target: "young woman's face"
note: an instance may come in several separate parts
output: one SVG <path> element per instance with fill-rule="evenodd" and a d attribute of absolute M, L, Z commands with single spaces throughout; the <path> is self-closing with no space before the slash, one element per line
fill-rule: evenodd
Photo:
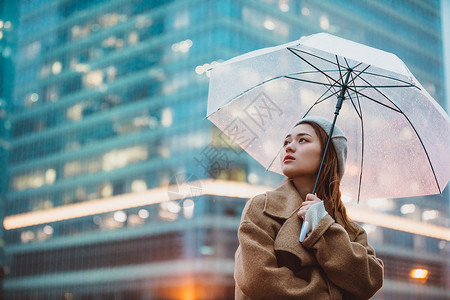
<path fill-rule="evenodd" d="M 321 154 L 321 146 L 319 138 L 315 132 L 314 128 L 310 124 L 303 123 L 293 128 L 284 141 L 282 150 L 280 153 L 280 157 L 283 174 L 287 177 L 292 179 L 296 177 L 315 177 L 318 171 L 322 157 Z"/>

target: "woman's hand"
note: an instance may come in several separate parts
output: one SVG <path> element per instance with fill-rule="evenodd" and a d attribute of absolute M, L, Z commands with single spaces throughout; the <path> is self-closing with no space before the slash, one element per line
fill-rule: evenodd
<path fill-rule="evenodd" d="M 302 204 L 298 212 L 297 216 L 303 220 L 305 219 L 306 213 L 310 206 L 321 201 L 323 201 L 313 194 L 307 194 L 306 197 L 305 201 Z"/>

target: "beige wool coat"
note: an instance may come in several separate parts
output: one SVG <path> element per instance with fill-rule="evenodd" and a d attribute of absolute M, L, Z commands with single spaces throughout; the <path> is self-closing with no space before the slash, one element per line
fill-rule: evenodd
<path fill-rule="evenodd" d="M 337 222 L 329 214 L 322 218 L 317 226 L 302 243 L 298 241 L 302 223 L 297 213 L 303 201 L 290 179 L 275 189 L 251 198 L 244 207 L 238 232 L 239 246 L 235 254 L 235 299 L 348 299 L 370 299 L 383 285 L 383 262 L 376 257 L 374 249 L 368 244 L 365 230 L 355 223 L 357 233 L 344 229 L 343 217 L 337 217 Z"/>

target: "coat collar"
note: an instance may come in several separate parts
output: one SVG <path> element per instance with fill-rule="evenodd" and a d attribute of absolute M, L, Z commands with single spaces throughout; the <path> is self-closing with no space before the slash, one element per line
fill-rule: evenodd
<path fill-rule="evenodd" d="M 285 219 L 288 219 L 293 213 L 298 211 L 303 201 L 294 185 L 292 181 L 288 179 L 274 190 L 266 192 L 266 198 L 264 210 L 265 213 L 274 217 Z"/>

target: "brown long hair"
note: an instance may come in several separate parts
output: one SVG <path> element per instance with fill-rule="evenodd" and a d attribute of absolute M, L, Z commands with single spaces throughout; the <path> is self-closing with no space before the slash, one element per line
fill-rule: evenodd
<path fill-rule="evenodd" d="M 331 217 L 337 221 L 336 217 L 340 214 L 347 228 L 355 233 L 357 229 L 354 224 L 348 216 L 344 205 L 341 198 L 340 185 L 340 180 L 338 166 L 338 159 L 333 143 L 330 142 L 319 178 L 316 190 L 316 196 L 324 201 L 324 206 Z M 320 141 L 321 147 L 321 157 L 322 159 L 328 137 L 328 134 L 320 126 L 313 122 L 308 121 L 304 121 L 296 124 L 297 125 L 306 123 L 313 127 Z"/>

